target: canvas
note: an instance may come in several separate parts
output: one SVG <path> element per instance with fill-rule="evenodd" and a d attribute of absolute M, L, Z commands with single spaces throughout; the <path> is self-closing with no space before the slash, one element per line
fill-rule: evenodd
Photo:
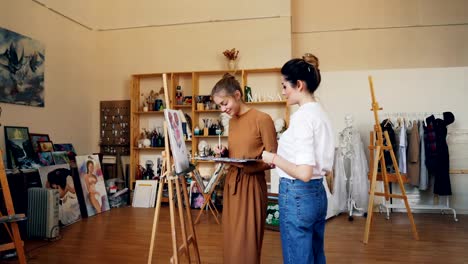
<path fill-rule="evenodd" d="M 53 165 L 55 164 L 53 159 L 52 152 L 41 152 L 37 153 L 39 161 L 39 164 L 42 166 L 48 166 Z"/>
<path fill-rule="evenodd" d="M 53 144 L 51 141 L 40 141 L 42 142 L 37 142 L 39 147 L 40 152 L 50 152 L 54 151 Z"/>
<path fill-rule="evenodd" d="M 170 146 L 174 161 L 175 165 L 175 169 L 176 173 L 183 172 L 189 168 L 189 160 L 188 153 L 183 136 L 182 130 L 182 126 L 181 121 L 179 115 L 179 111 L 175 110 L 165 109 L 164 111 L 165 119 L 168 129 L 168 133 L 170 144 Z"/>
<path fill-rule="evenodd" d="M 55 164 L 69 164 L 70 162 L 66 151 L 55 151 L 51 153 Z"/>
<path fill-rule="evenodd" d="M 19 127 L 5 126 L 5 139 L 7 154 L 7 164 L 8 168 L 12 169 L 16 168 L 23 169 L 35 169 L 41 166 L 36 162 L 37 158 L 35 157 L 29 137 L 29 131 L 27 127 Z"/>
<path fill-rule="evenodd" d="M 44 45 L 40 42 L 25 36 L 0 27 L 0 102 L 25 105 L 41 107 L 44 107 L 44 73 L 45 51 Z"/>
<path fill-rule="evenodd" d="M 41 179 L 42 184 L 44 188 L 58 189 L 60 195 L 59 212 L 59 220 L 61 224 L 65 226 L 73 223 L 81 219 L 80 207 L 78 202 L 77 195 L 71 174 L 70 167 L 68 164 L 66 164 L 47 166 L 39 168 L 39 172 Z"/>
<path fill-rule="evenodd" d="M 41 152 L 40 151 L 39 147 L 38 142 L 50 141 L 49 135 L 45 134 L 30 133 L 30 138 L 31 142 L 34 152 L 39 153 L 37 152 Z"/>
<path fill-rule="evenodd" d="M 104 178 L 102 173 L 101 166 L 99 160 L 98 155 L 86 155 L 82 156 L 77 156 L 76 161 L 80 177 L 80 180 L 82 187 L 84 199 L 86 206 L 88 217 L 92 216 L 99 213 L 110 210 L 110 206 L 108 200 L 105 184 Z"/>
<path fill-rule="evenodd" d="M 66 151 L 68 156 L 69 161 L 74 162 L 75 160 L 76 155 L 77 155 L 75 150 L 72 144 L 71 143 L 67 143 L 55 144 L 54 142 L 53 146 L 55 151 Z"/>

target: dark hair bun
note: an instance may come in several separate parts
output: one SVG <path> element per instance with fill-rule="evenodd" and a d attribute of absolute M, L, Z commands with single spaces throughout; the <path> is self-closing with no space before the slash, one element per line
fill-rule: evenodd
<path fill-rule="evenodd" d="M 314 55 L 310 53 L 305 53 L 302 57 L 303 60 L 308 63 L 314 66 L 315 68 L 315 69 L 319 70 L 319 59 Z"/>
<path fill-rule="evenodd" d="M 225 73 L 222 78 L 225 79 L 235 79 L 235 75 L 234 77 L 233 75 L 229 73 Z"/>

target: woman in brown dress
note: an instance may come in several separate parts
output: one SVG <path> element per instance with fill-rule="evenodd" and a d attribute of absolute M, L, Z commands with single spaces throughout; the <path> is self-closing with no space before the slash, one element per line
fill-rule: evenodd
<path fill-rule="evenodd" d="M 267 189 L 264 171 L 271 168 L 269 164 L 259 161 L 244 164 L 240 163 L 231 163 L 229 168 L 224 187 L 222 216 L 224 241 L 224 264 L 232 263 L 253 264 L 260 263 L 267 204 Z M 276 152 L 277 146 L 276 133 L 272 119 L 269 115 L 247 106 L 242 100 L 243 96 L 239 82 L 231 74 L 227 74 L 213 87 L 212 96 L 215 103 L 220 106 L 221 111 L 230 115 L 228 145 L 229 143 L 229 158 L 260 158 L 263 150 Z"/>

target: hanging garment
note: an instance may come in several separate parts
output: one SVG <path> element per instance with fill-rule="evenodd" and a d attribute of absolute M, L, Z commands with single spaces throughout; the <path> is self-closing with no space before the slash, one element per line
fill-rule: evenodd
<path fill-rule="evenodd" d="M 426 118 L 426 126 L 424 127 L 425 157 L 425 163 L 428 170 L 429 174 L 434 174 L 437 161 L 437 153 L 436 134 L 434 129 L 434 125 L 435 119 L 434 115 L 432 115 Z"/>
<path fill-rule="evenodd" d="M 434 124 L 434 129 L 436 137 L 437 153 L 437 159 L 435 169 L 434 194 L 443 195 L 452 195 L 450 178 L 449 169 L 449 154 L 448 145 L 446 140 L 447 134 L 447 126 L 453 123 L 455 119 L 453 114 L 450 112 L 443 112 L 443 119 L 435 119 Z"/>
<path fill-rule="evenodd" d="M 398 136 L 399 140 L 398 151 L 398 158 L 399 156 L 398 163 L 400 173 L 406 174 L 407 173 L 406 160 L 407 162 L 406 153 L 407 144 L 406 133 L 406 129 L 405 125 L 402 125 L 399 131 L 399 135 Z"/>
<path fill-rule="evenodd" d="M 359 132 L 353 127 L 347 127 L 339 134 L 339 147 L 336 152 L 335 157 L 334 175 L 335 175 L 333 200 L 334 198 L 334 204 L 338 209 L 342 210 L 346 209 L 348 197 L 353 200 L 358 208 L 367 208 L 368 200 L 369 183 L 368 178 L 368 166 L 364 150 L 364 147 Z M 348 189 L 347 185 L 346 181 L 348 181 Z"/>
<path fill-rule="evenodd" d="M 394 151 L 397 146 L 395 142 L 396 142 L 394 128 L 393 129 L 393 124 L 387 119 L 386 119 L 381 122 L 382 134 L 382 135 L 384 139 L 383 141 L 384 145 L 388 145 L 385 138 L 384 133 L 386 130 L 387 132 Z M 384 153 L 385 164 L 388 172 L 393 172 L 395 171 L 390 153 L 388 150 L 385 150 Z M 380 162 L 379 165 L 379 171 L 381 170 L 380 167 Z"/>
<path fill-rule="evenodd" d="M 407 172 L 407 176 L 411 185 L 415 186 L 419 186 L 420 182 L 420 146 L 419 127 L 415 120 L 413 121 L 413 125 L 411 129 L 408 130 L 408 139 Z"/>
<path fill-rule="evenodd" d="M 428 188 L 428 181 L 429 183 L 428 175 L 428 171 L 425 163 L 426 157 L 425 151 L 424 130 L 424 122 L 421 121 L 419 125 L 419 129 L 420 147 L 420 180 L 419 189 L 422 190 L 427 190 Z"/>

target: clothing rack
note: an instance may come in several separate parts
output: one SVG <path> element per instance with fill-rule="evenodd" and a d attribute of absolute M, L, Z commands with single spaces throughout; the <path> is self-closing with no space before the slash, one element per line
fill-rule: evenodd
<path fill-rule="evenodd" d="M 413 204 L 409 206 L 413 210 L 440 210 L 441 214 L 445 214 L 446 211 L 451 211 L 453 214 L 454 221 L 458 222 L 456 211 L 454 208 L 450 207 L 450 196 L 445 196 L 446 200 L 444 204 L 439 203 L 439 196 L 435 194 L 434 199 L 434 203 L 438 203 L 433 205 L 425 204 L 421 204 L 417 205 Z M 417 112 L 411 113 L 399 112 L 394 113 L 385 113 L 382 115 L 386 118 L 397 117 L 405 117 L 417 119 L 424 118 L 424 116 L 434 115 L 435 116 L 440 115 L 444 115 L 442 113 L 426 112 Z M 405 209 L 405 204 L 393 204 L 391 199 L 390 201 L 384 200 L 383 204 L 380 205 L 380 211 L 385 208 L 386 212 L 386 219 L 390 219 L 390 209 Z M 468 175 L 468 169 L 452 169 L 448 172 L 451 174 Z M 468 134 L 468 130 L 461 131 L 457 130 L 449 130 L 448 135 Z M 402 176 L 406 177 L 406 174 L 402 174 Z"/>

